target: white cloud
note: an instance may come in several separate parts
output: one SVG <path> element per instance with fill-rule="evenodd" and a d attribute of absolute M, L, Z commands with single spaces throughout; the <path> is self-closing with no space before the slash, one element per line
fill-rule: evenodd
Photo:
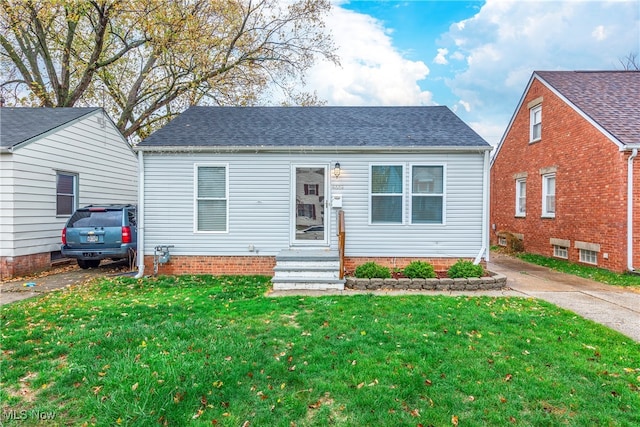
<path fill-rule="evenodd" d="M 340 58 L 341 66 L 337 67 L 326 62 L 318 62 L 307 75 L 307 90 L 315 90 L 319 98 L 326 100 L 329 105 L 433 105 L 431 92 L 420 90 L 418 83 L 429 75 L 429 69 L 423 61 L 414 61 L 403 58 L 402 54 L 392 45 L 392 32 L 371 16 L 356 13 L 334 5 L 331 13 L 326 22 L 331 31 L 338 49 L 337 53 Z"/>
<path fill-rule="evenodd" d="M 438 52 L 436 56 L 433 61 L 433 62 L 437 64 L 444 65 L 448 64 L 447 56 L 448 52 L 448 49 L 444 48 L 441 48 L 437 49 L 437 53 Z"/>
<path fill-rule="evenodd" d="M 502 134 L 533 71 L 538 70 L 608 70 L 621 69 L 620 60 L 632 52 L 638 53 L 640 36 L 640 10 L 638 1 L 523 1 L 489 0 L 473 18 L 451 25 L 449 31 L 440 37 L 440 48 L 450 50 L 449 58 L 466 58 L 467 69 L 457 71 L 453 77 L 447 80 L 449 87 L 456 96 L 469 104 L 469 114 L 460 111 L 460 116 L 490 142 L 497 143 Z M 484 132 L 479 131 L 481 125 Z"/>
<path fill-rule="evenodd" d="M 593 30 L 592 35 L 597 41 L 601 41 L 605 39 L 607 37 L 605 29 L 603 25 L 599 25 Z"/>

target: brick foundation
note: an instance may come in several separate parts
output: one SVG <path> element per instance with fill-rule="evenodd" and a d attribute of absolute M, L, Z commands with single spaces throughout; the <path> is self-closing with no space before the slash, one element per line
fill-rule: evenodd
<path fill-rule="evenodd" d="M 226 275 L 261 275 L 272 276 L 275 263 L 275 256 L 182 256 L 172 255 L 169 263 L 159 265 L 157 274 L 164 275 L 199 274 Z M 152 275 L 154 270 L 153 260 L 153 256 L 145 256 L 145 275 Z"/>
<path fill-rule="evenodd" d="M 164 275 L 199 274 L 226 275 L 260 275 L 273 276 L 273 269 L 276 264 L 275 256 L 182 256 L 172 255 L 169 263 L 159 265 L 157 274 Z M 457 258 L 421 258 L 399 257 L 345 257 L 345 266 L 347 275 L 352 274 L 357 266 L 373 260 L 381 265 L 393 268 L 403 268 L 411 262 L 417 259 L 431 263 L 436 271 L 445 271 L 459 259 Z M 153 256 L 147 255 L 145 259 L 145 275 L 153 275 Z"/>
<path fill-rule="evenodd" d="M 13 257 L 0 257 L 0 278 L 4 280 L 27 275 L 35 273 L 49 269 L 51 266 L 51 255 L 48 251 L 44 253 L 42 253 Z"/>

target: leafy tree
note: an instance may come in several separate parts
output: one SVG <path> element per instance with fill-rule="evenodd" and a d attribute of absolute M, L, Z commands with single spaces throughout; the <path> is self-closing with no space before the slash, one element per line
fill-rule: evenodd
<path fill-rule="evenodd" d="M 294 92 L 294 83 L 303 79 L 305 72 L 317 58 L 338 62 L 330 35 L 325 32 L 323 18 L 330 8 L 329 0 L 184 0 L 3 0 L 0 4 L 0 70 L 5 78 L 0 84 L 8 104 L 67 107 L 81 105 L 102 105 L 126 137 L 142 138 L 190 105 L 255 105 L 271 83 L 275 84 L 292 103 L 311 104 L 319 102 L 313 94 Z"/>

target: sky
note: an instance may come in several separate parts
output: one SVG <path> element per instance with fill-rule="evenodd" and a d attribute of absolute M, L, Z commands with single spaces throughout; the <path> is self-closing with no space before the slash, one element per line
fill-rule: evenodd
<path fill-rule="evenodd" d="M 573 0 L 555 1 L 549 0 L 423 1 L 419 0 L 385 1 L 332 0 L 333 8 L 325 22 L 332 34 L 340 61 L 339 68 L 327 62 L 318 62 L 308 74 L 306 91 L 315 91 L 319 98 L 334 106 L 443 105 L 448 107 L 493 146 L 501 139 L 533 72 L 540 70 L 623 70 L 622 61 L 631 54 L 640 55 L 640 0 Z"/>

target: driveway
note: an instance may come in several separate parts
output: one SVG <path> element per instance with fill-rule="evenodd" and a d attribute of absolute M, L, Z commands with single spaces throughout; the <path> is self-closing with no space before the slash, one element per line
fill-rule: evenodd
<path fill-rule="evenodd" d="M 640 287 L 621 287 L 608 285 L 575 276 L 554 271 L 548 268 L 528 263 L 512 257 L 501 254 L 492 254 L 488 270 L 507 275 L 507 286 L 513 291 L 522 295 L 544 300 L 576 313 L 585 318 L 595 321 L 630 337 L 636 341 L 640 342 Z"/>
<path fill-rule="evenodd" d="M 37 275 L 19 278 L 14 279 L 0 283 L 0 305 L 11 303 L 52 291 L 64 288 L 73 285 L 82 284 L 95 278 L 115 275 L 130 274 L 129 268 L 126 260 L 122 261 L 103 261 L 98 268 L 83 270 L 78 267 L 76 263 L 56 267 Z"/>

